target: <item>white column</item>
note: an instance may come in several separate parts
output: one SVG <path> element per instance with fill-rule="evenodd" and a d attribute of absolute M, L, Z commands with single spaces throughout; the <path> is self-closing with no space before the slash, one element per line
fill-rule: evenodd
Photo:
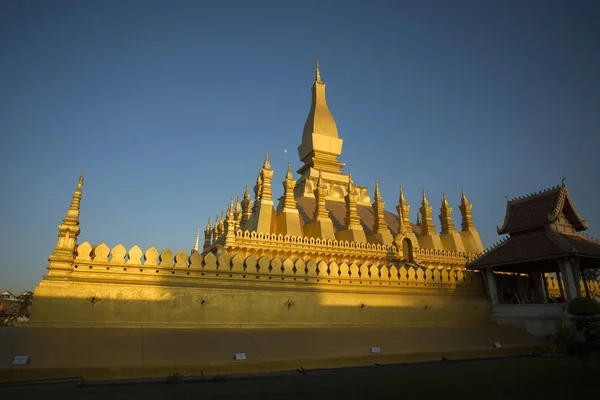
<path fill-rule="evenodd" d="M 485 268 L 483 272 L 485 282 L 488 296 L 493 305 L 499 304 L 498 303 L 497 287 L 496 284 L 495 275 L 491 268 Z"/>
<path fill-rule="evenodd" d="M 564 258 L 558 260 L 559 268 L 564 281 L 566 293 L 567 300 L 570 300 L 574 298 L 579 296 L 579 285 L 575 283 L 575 279 L 574 275 L 573 266 L 570 258 Z"/>
<path fill-rule="evenodd" d="M 580 271 L 579 266 L 580 261 L 579 257 L 573 257 L 572 270 L 574 281 L 576 288 L 577 292 L 577 296 L 582 296 L 581 289 L 581 285 L 582 275 Z"/>

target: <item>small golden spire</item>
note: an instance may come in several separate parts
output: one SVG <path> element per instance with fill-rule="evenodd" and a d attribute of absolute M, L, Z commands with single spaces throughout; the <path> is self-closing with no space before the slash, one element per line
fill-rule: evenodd
<path fill-rule="evenodd" d="M 237 197 L 235 207 L 235 211 L 236 213 L 240 213 L 241 212 L 241 208 L 240 195 L 237 195 Z"/>
<path fill-rule="evenodd" d="M 468 231 L 475 227 L 472 218 L 471 209 L 472 211 L 472 205 L 469 203 L 463 188 L 461 198 L 461 203 L 458 209 L 461 211 L 462 221 L 461 226 L 463 231 Z M 508 203 L 509 201 L 508 196 L 506 198 Z"/>
<path fill-rule="evenodd" d="M 319 177 L 317 182 L 317 186 L 315 192 L 315 196 L 316 206 L 313 215 L 313 220 L 316 221 L 324 220 L 329 218 L 329 213 L 326 208 L 325 193 L 325 188 L 323 187 L 322 176 L 320 169 L 319 172 Z"/>
<path fill-rule="evenodd" d="M 238 229 L 245 230 L 247 222 L 250 217 L 252 210 L 252 201 L 250 197 L 248 184 L 246 184 L 245 190 L 242 203 L 242 209 L 240 223 Z"/>
<path fill-rule="evenodd" d="M 321 83 L 322 83 L 320 73 L 319 59 L 317 56 L 316 61 L 316 79 L 315 77 L 316 82 Z"/>
<path fill-rule="evenodd" d="M 78 181 L 77 187 L 73 194 L 71 202 L 62 224 L 57 227 L 59 231 L 57 244 L 52 254 L 49 259 L 51 261 L 61 258 L 61 257 L 74 258 L 74 252 L 78 236 L 80 232 L 79 223 L 79 215 L 84 175 L 82 171 Z"/>
<path fill-rule="evenodd" d="M 429 204 L 424 190 L 423 188 L 422 194 L 423 198 L 422 199 L 422 205 L 420 209 L 421 219 L 421 227 L 423 235 L 429 235 L 435 233 L 435 228 L 432 219 L 431 214 L 432 208 Z"/>
<path fill-rule="evenodd" d="M 399 233 L 408 234 L 412 234 L 412 229 L 410 220 L 409 216 L 410 212 L 410 207 L 406 201 L 403 191 L 402 185 L 398 188 L 400 189 L 399 200 L 398 204 L 396 208 L 398 212 L 399 222 L 399 227 L 398 229 Z"/>
<path fill-rule="evenodd" d="M 82 193 L 82 187 L 84 179 L 84 174 L 83 169 L 78 181 L 77 186 L 75 190 L 68 210 L 64 219 L 63 220 L 63 224 L 72 225 L 79 225 L 79 215 L 80 205 Z"/>
<path fill-rule="evenodd" d="M 454 224 L 453 224 L 451 215 L 452 209 L 449 205 L 447 201 L 446 195 L 447 194 L 443 193 L 439 217 L 441 225 L 441 233 L 451 233 L 455 231 Z"/>
<path fill-rule="evenodd" d="M 212 241 L 214 244 L 220 235 L 219 232 L 219 217 L 217 212 L 215 219 L 215 222 L 213 226 L 213 239 Z"/>
<path fill-rule="evenodd" d="M 234 196 L 232 195 L 229 204 L 228 202 L 227 213 L 226 212 L 227 219 L 233 217 L 233 208 Z"/>
<path fill-rule="evenodd" d="M 268 156 L 268 152 L 267 151 L 265 158 L 265 160 L 263 165 L 263 169 L 268 170 L 269 170 L 271 165 L 270 164 Z"/>
<path fill-rule="evenodd" d="M 297 206 L 295 201 L 294 194 L 295 181 L 293 179 L 293 175 L 291 169 L 291 163 L 288 162 L 288 167 L 285 180 L 282 183 L 284 191 L 282 198 L 282 203 L 283 209 L 290 210 L 296 210 Z"/>
<path fill-rule="evenodd" d="M 385 213 L 384 208 L 385 204 L 382 200 L 381 194 L 379 189 L 378 180 L 376 180 L 374 194 L 374 203 L 373 201 L 372 206 L 374 214 L 373 234 L 382 234 L 390 231 L 385 221 Z"/>
<path fill-rule="evenodd" d="M 205 238 L 204 242 L 203 249 L 207 249 L 211 244 L 211 233 L 212 231 L 210 222 L 210 218 L 208 218 L 208 221 L 204 232 Z"/>
<path fill-rule="evenodd" d="M 198 250 L 199 242 L 200 232 L 200 228 L 198 228 L 197 233 L 197 234 L 194 246 L 192 252 L 197 252 Z"/>
<path fill-rule="evenodd" d="M 358 230 L 363 228 L 360 223 L 360 219 L 358 216 L 356 208 L 356 197 L 352 193 L 353 186 L 352 177 L 350 173 L 349 176 L 347 194 L 345 197 L 346 210 L 345 227 L 348 230 Z"/>

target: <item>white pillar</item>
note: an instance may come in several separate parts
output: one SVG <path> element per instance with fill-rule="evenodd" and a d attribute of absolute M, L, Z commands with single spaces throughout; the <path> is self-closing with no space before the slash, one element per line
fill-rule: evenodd
<path fill-rule="evenodd" d="M 491 268 L 486 268 L 483 273 L 487 291 L 489 298 L 493 305 L 499 304 L 498 303 L 497 287 L 496 284 L 495 275 Z"/>
<path fill-rule="evenodd" d="M 572 271 L 577 292 L 577 296 L 582 296 L 581 289 L 581 285 L 582 275 L 580 271 L 579 266 L 580 261 L 579 257 L 572 257 L 573 261 L 572 266 Z"/>
<path fill-rule="evenodd" d="M 566 295 L 566 300 L 570 300 L 574 298 L 579 296 L 579 285 L 576 283 L 574 274 L 573 265 L 570 258 L 564 258 L 558 260 L 559 268 L 565 285 Z"/>

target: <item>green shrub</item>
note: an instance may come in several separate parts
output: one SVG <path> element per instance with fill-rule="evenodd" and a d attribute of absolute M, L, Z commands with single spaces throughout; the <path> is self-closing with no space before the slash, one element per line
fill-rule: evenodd
<path fill-rule="evenodd" d="M 180 385 L 184 383 L 183 376 L 183 375 L 179 373 L 174 373 L 176 374 L 172 374 L 167 377 L 167 384 L 176 385 Z"/>
<path fill-rule="evenodd" d="M 584 297 L 576 297 L 569 302 L 567 310 L 569 314 L 577 316 L 587 316 L 596 315 L 600 314 L 600 304 L 593 299 L 588 298 Z"/>

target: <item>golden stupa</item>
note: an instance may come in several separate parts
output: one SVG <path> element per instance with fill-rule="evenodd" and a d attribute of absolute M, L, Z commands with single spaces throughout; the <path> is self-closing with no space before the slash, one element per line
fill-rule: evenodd
<path fill-rule="evenodd" d="M 455 228 L 446 194 L 441 200 L 440 214 L 441 230 L 436 232 L 430 205 L 424 190 L 417 224 L 410 223 L 408 206 L 400 185 L 397 213 L 387 212 L 376 180 L 372 199 L 367 188 L 354 183 L 351 176 L 342 172 L 344 164 L 338 161 L 343 143 L 325 97 L 325 87 L 317 63 L 315 81 L 312 87 L 312 102 L 297 152 L 303 165 L 298 169 L 299 178 L 295 181 L 290 164 L 283 182 L 284 193 L 275 203 L 272 193 L 273 172 L 267 155 L 257 178 L 252 199 L 247 185 L 242 198 L 232 199 L 223 213 L 205 227 L 202 249 L 199 230 L 192 252 L 181 250 L 175 254 L 169 248 L 160 252 L 152 246 L 144 252 L 137 246 L 127 249 L 118 244 L 111 249 L 104 243 L 95 246 L 79 241 L 79 212 L 83 181 L 82 172 L 70 207 L 59 229 L 58 243 L 49 259 L 48 273 L 35 289 L 31 326 L 114 327 L 324 327 L 347 326 L 461 326 L 490 323 L 491 311 L 479 273 L 465 270 L 465 265 L 484 250 L 471 216 L 471 206 L 463 191 L 459 208 L 462 215 L 461 231 Z"/>

